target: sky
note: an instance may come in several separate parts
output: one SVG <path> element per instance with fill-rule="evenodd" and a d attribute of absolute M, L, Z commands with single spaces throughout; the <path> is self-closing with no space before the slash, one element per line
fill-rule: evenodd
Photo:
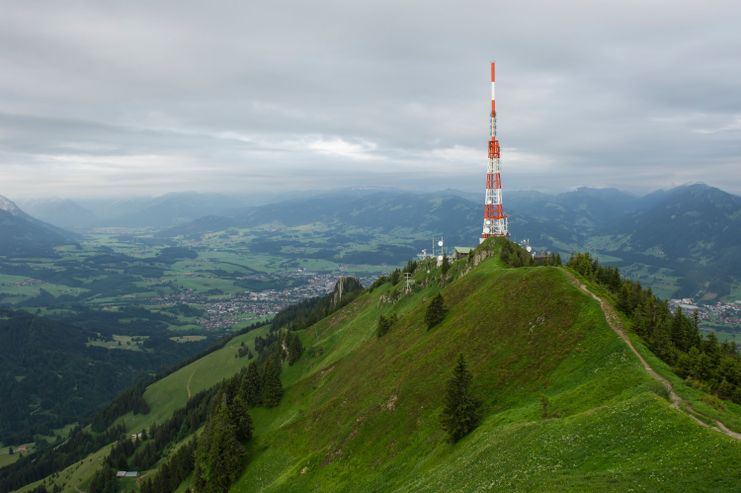
<path fill-rule="evenodd" d="M 427 191 L 448 188 L 483 192 L 490 108 L 489 61 L 497 61 L 498 136 L 502 146 L 502 179 L 505 190 L 566 191 L 582 186 L 615 187 L 638 193 L 701 181 L 741 194 L 741 4 L 737 1 L 451 1 L 156 1 L 0 1 L 0 194 L 12 197 L 78 197 L 144 195 L 189 190 L 231 193 L 284 193 L 291 198 L 305 190 L 357 187 L 396 187 Z"/>

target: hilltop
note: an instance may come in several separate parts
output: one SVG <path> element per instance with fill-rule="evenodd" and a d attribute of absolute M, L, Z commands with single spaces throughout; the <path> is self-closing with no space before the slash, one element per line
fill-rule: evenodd
<path fill-rule="evenodd" d="M 712 428 L 717 418 L 734 431 L 741 432 L 741 408 L 729 401 L 721 401 L 685 385 L 634 336 L 630 339 L 645 361 L 665 380 L 658 381 L 608 322 L 599 303 L 609 303 L 609 295 L 561 267 L 508 267 L 497 253 L 497 244 L 488 243 L 467 259 L 455 262 L 444 279 L 436 266 L 424 262 L 414 271 L 414 292 L 404 295 L 401 280 L 382 280 L 348 304 L 313 325 L 297 330 L 305 351 L 295 364 L 283 366 L 284 397 L 275 408 L 251 408 L 255 436 L 248 445 L 245 468 L 232 491 L 451 491 L 455 490 L 548 491 L 734 491 L 738 484 L 737 465 L 741 459 L 741 442 Z M 150 408 L 149 414 L 123 417 L 128 432 L 165 421 L 192 394 L 236 373 L 246 363 L 232 354 L 243 343 L 256 352 L 255 341 L 267 328 L 240 336 L 224 348 L 181 369 L 146 389 L 144 396 Z M 483 400 L 483 418 L 479 427 L 457 444 L 449 443 L 440 425 L 444 389 L 459 353 L 464 355 L 472 373 L 474 393 Z M 106 448 L 62 472 L 67 489 L 84 486 L 107 452 Z M 443 295 L 448 312 L 442 323 L 428 331 L 424 321 L 426 304 L 438 293 Z M 397 315 L 389 333 L 379 338 L 375 332 L 381 315 Z M 610 314 L 612 324 L 624 323 L 616 313 Z"/>
<path fill-rule="evenodd" d="M 504 491 L 561 490 L 734 490 L 738 479 L 727 475 L 741 457 L 740 442 L 700 426 L 686 414 L 673 408 L 664 388 L 653 379 L 622 340 L 608 326 L 598 303 L 575 287 L 564 269 L 553 267 L 506 269 L 498 258 L 490 258 L 474 268 L 462 261 L 455 267 L 462 276 L 441 289 L 449 311 L 443 323 L 428 332 L 424 324 L 424 305 L 439 290 L 424 271 L 417 276 L 418 286 L 428 286 L 396 302 L 398 287 L 386 285 L 304 332 L 307 355 L 285 374 L 287 393 L 278 409 L 254 411 L 256 438 L 244 473 L 234 491 L 390 491 L 500 490 Z M 463 353 L 474 376 L 474 388 L 484 402 L 484 420 L 478 429 L 455 446 L 448 443 L 438 421 L 446 382 L 458 353 Z M 396 313 L 399 319 L 388 335 L 378 340 L 373 333 L 380 313 Z M 739 407 L 729 403 L 727 408 L 738 414 Z"/>

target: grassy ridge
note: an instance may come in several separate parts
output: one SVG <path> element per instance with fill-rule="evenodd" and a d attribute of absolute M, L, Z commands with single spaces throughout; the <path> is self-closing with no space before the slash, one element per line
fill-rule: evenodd
<path fill-rule="evenodd" d="M 251 460 L 234 491 L 380 491 L 389 489 L 434 491 L 511 490 L 627 490 L 664 490 L 705 485 L 714 491 L 733 490 L 739 480 L 727 474 L 741 458 L 741 447 L 732 440 L 693 424 L 686 416 L 670 408 L 657 384 L 646 375 L 636 359 L 606 324 L 598 304 L 575 289 L 558 268 L 504 269 L 492 258 L 442 290 L 450 311 L 443 323 L 428 333 L 423 324 L 424 305 L 438 290 L 432 285 L 392 305 L 381 301 L 392 290 L 388 285 L 368 295 L 302 333 L 306 355 L 285 373 L 286 395 L 278 409 L 253 411 L 257 435 L 251 451 Z M 448 444 L 438 422 L 445 385 L 458 352 L 463 352 L 473 373 L 476 392 L 484 399 L 484 422 L 478 430 L 455 446 Z M 378 315 L 394 311 L 401 317 L 386 337 L 376 340 L 374 333 Z M 542 418 L 541 395 L 549 399 L 552 418 Z M 415 280 L 422 285 L 427 274 L 422 270 Z"/>

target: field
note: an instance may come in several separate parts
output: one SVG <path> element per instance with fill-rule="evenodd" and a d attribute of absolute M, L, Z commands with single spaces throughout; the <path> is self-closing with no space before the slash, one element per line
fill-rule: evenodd
<path fill-rule="evenodd" d="M 100 347 L 113 350 L 119 350 L 142 351 L 142 344 L 150 337 L 146 336 L 132 336 L 118 335 L 114 334 L 111 339 L 107 340 L 101 339 L 93 339 L 88 341 L 87 346 Z"/>

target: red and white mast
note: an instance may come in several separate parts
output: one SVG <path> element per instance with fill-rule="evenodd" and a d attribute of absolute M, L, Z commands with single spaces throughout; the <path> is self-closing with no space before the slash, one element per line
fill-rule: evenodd
<path fill-rule="evenodd" d="M 485 198 L 483 230 L 481 236 L 480 242 L 491 237 L 508 237 L 508 220 L 503 210 L 502 197 L 500 153 L 500 144 L 496 137 L 496 116 L 495 93 L 495 62 L 491 62 L 491 103 L 490 126 L 490 137 L 488 145 L 488 163 L 486 177 L 486 194 Z"/>

